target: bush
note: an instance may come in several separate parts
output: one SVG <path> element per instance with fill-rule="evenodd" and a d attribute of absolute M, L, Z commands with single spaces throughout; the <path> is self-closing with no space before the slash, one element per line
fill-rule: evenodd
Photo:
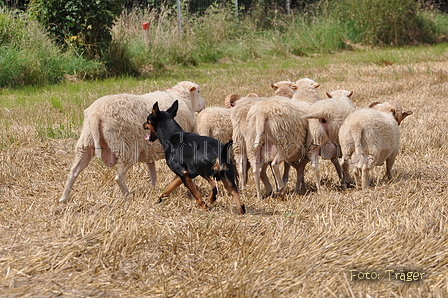
<path fill-rule="evenodd" d="M 94 0 L 31 0 L 29 8 L 29 12 L 47 28 L 57 43 L 64 46 L 71 45 L 81 51 L 81 54 L 89 58 L 99 58 L 101 52 L 108 47 L 112 39 L 110 31 L 116 19 L 122 12 L 121 1 L 117 0 L 98 1 Z"/>
<path fill-rule="evenodd" d="M 414 0 L 338 0 L 330 3 L 332 13 L 330 13 L 330 17 L 339 20 L 341 26 L 345 27 L 347 31 L 347 36 L 354 42 L 360 42 L 365 44 L 380 45 L 390 45 L 394 46 L 414 44 L 425 42 L 430 42 L 434 40 L 434 34 L 429 25 L 432 22 L 424 17 L 418 1 Z"/>
<path fill-rule="evenodd" d="M 28 85 L 39 85 L 52 84 L 60 82 L 66 74 L 84 77 L 95 77 L 102 72 L 102 67 L 100 63 L 93 61 L 88 61 L 83 58 L 76 55 L 71 51 L 63 53 L 45 34 L 45 31 L 40 24 L 32 20 L 24 13 L 19 13 L 5 12 L 0 10 L 0 87 L 14 87 Z"/>

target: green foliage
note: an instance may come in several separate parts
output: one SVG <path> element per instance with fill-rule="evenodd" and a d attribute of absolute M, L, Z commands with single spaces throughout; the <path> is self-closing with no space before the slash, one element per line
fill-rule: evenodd
<path fill-rule="evenodd" d="M 52 84 L 60 82 L 66 74 L 73 75 L 94 77 L 97 73 L 101 71 L 101 66 L 97 62 L 89 61 L 75 55 L 71 51 L 63 53 L 45 34 L 44 30 L 40 24 L 30 19 L 26 13 L 16 13 L 0 11 L 0 87 L 14 87 L 26 85 L 37 85 Z"/>
<path fill-rule="evenodd" d="M 35 17 L 30 19 L 29 13 L 0 12 L 0 86 L 41 85 L 60 82 L 65 77 L 80 79 L 101 78 L 126 75 L 163 75 L 169 73 L 174 66 L 197 66 L 203 63 L 216 63 L 222 61 L 247 61 L 268 57 L 277 58 L 295 56 L 309 56 L 316 53 L 332 53 L 348 48 L 353 44 L 384 46 L 397 46 L 444 41 L 448 35 L 448 16 L 433 10 L 425 10 L 414 0 L 322 0 L 307 6 L 305 10 L 293 11 L 291 15 L 286 15 L 280 10 L 269 9 L 265 2 L 252 6 L 248 13 L 240 13 L 237 21 L 232 3 L 224 7 L 215 3 L 202 14 L 190 14 L 186 8 L 182 16 L 183 33 L 179 32 L 176 8 L 160 6 L 155 10 L 124 12 L 114 25 L 113 21 L 118 10 L 113 12 L 104 8 L 119 0 L 107 1 L 56 1 L 32 0 L 30 13 Z M 62 50 L 48 37 L 60 33 L 59 41 L 63 46 Z M 48 19 L 46 28 L 34 20 L 37 16 Z M 150 27 L 146 36 L 141 27 L 142 22 L 150 22 Z M 87 39 L 95 36 L 101 39 L 99 44 Z M 53 10 L 62 10 L 50 14 L 49 6 Z M 77 29 L 84 32 L 69 31 Z"/>
<path fill-rule="evenodd" d="M 430 25 L 431 21 L 424 17 L 418 1 L 414 0 L 338 0 L 330 3 L 330 18 L 338 20 L 341 26 L 347 30 L 347 37 L 355 42 L 360 42 L 365 44 L 380 45 L 394 45 L 392 46 L 415 44 L 423 42 L 432 42 L 434 38 L 433 30 Z"/>
<path fill-rule="evenodd" d="M 58 44 L 65 45 L 70 45 L 81 51 L 86 57 L 95 58 L 99 57 L 101 52 L 108 47 L 112 39 L 110 31 L 116 19 L 120 14 L 122 10 L 121 5 L 119 0 L 107 0 L 103 1 L 95 0 L 32 0 L 30 4 L 29 12 L 38 20 L 47 27 L 49 31 Z"/>

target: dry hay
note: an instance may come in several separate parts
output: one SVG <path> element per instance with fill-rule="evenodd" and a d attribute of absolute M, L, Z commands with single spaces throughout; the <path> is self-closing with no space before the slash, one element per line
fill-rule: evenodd
<path fill-rule="evenodd" d="M 287 195 L 283 198 L 272 197 L 260 202 L 256 199 L 254 185 L 251 177 L 243 197 L 248 212 L 243 216 L 237 216 L 233 201 L 221 188 L 216 205 L 210 212 L 203 212 L 182 188 L 161 204 L 154 204 L 159 190 L 149 189 L 149 177 L 143 165 L 132 168 L 127 179 L 134 196 L 124 199 L 114 181 L 115 169 L 107 169 L 97 160 L 91 162 L 75 183 L 71 204 L 63 205 L 58 203 L 73 156 L 74 139 L 37 141 L 33 127 L 10 127 L 8 132 L 16 137 L 17 145 L 0 150 L 0 294 L 7 297 L 264 297 L 448 297 L 448 211 L 446 206 L 448 186 L 447 128 L 448 110 L 448 65 L 446 61 L 403 66 L 366 66 L 334 65 L 328 70 L 312 70 L 306 75 L 313 78 L 313 71 L 319 72 L 322 93 L 341 88 L 355 91 L 356 105 L 362 106 L 374 101 L 395 100 L 415 113 L 402 123 L 401 151 L 394 167 L 395 175 L 391 182 L 383 180 L 384 167 L 372 172 L 374 187 L 364 191 L 353 189 L 342 192 L 336 187 L 337 179 L 331 163 L 323 162 L 321 175 L 324 181 L 322 196 L 313 192 L 313 175 L 311 167 L 307 167 L 306 180 L 311 191 L 303 196 Z M 410 271 L 424 273 L 423 280 L 410 282 L 389 279 L 385 271 L 389 269 L 399 273 Z M 350 270 L 379 273 L 380 280 L 352 281 Z M 158 162 L 159 186 L 165 186 L 173 176 L 163 163 Z M 198 182 L 202 191 L 207 192 L 206 183 Z M 255 82 L 248 91 L 256 91 L 259 82 Z M 294 174 L 287 186 L 293 190 Z M 220 88 L 219 80 L 208 87 Z"/>

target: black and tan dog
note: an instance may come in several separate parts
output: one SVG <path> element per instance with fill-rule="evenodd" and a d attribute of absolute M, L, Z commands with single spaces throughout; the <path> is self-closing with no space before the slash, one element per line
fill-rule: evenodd
<path fill-rule="evenodd" d="M 214 138 L 203 136 L 193 133 L 185 132 L 174 119 L 177 113 L 178 107 L 177 99 L 167 111 L 160 111 L 157 102 L 153 106 L 152 113 L 147 117 L 147 121 L 143 125 L 144 129 L 152 131 L 147 139 L 152 142 L 158 138 L 164 150 L 167 164 L 177 176 L 163 191 L 159 199 L 169 196 L 171 192 L 183 183 L 190 191 L 200 206 L 208 210 L 207 204 L 203 201 L 192 180 L 194 177 L 201 176 L 207 180 L 212 188 L 212 192 L 210 196 L 210 204 L 216 200 L 217 188 L 214 179 L 221 180 L 225 187 L 233 197 L 235 201 L 240 214 L 245 214 L 245 205 L 241 202 L 234 179 L 234 167 L 228 154 L 231 142 L 224 144 Z"/>

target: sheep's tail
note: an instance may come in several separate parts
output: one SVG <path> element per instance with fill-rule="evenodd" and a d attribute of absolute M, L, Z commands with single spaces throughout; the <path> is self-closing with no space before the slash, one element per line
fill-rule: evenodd
<path fill-rule="evenodd" d="M 98 115 L 91 115 L 89 120 L 89 129 L 91 133 L 92 137 L 94 141 L 95 155 L 99 158 L 101 158 L 102 152 L 101 141 L 100 143 L 101 135 L 101 121 Z"/>
<path fill-rule="evenodd" d="M 256 133 L 254 143 L 253 145 L 254 151 L 263 145 L 262 141 L 262 137 L 266 130 L 268 124 L 268 120 L 266 116 L 262 114 L 257 116 L 255 120 L 255 131 Z"/>
<path fill-rule="evenodd" d="M 360 125 L 355 125 L 351 127 L 351 133 L 353 140 L 355 148 L 355 153 L 358 158 L 358 160 L 361 156 L 361 152 L 362 126 Z"/>
<path fill-rule="evenodd" d="M 230 158 L 230 149 L 233 143 L 233 140 L 229 140 L 224 146 L 221 151 L 220 158 L 220 164 L 227 164 L 231 163 Z"/>

